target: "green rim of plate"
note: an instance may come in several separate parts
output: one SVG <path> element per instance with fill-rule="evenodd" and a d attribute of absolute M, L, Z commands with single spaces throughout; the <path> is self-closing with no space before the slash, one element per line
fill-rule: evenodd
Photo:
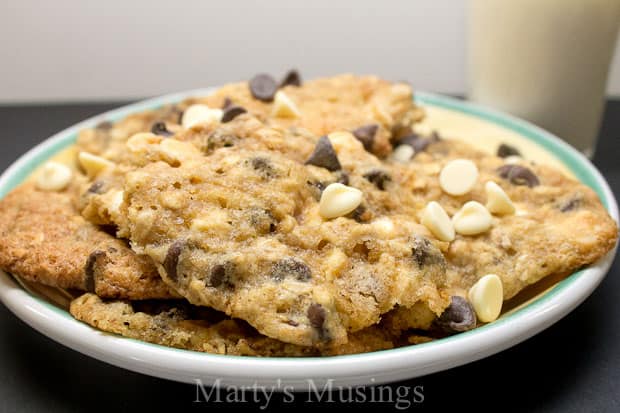
<path fill-rule="evenodd" d="M 516 133 L 525 138 L 536 143 L 552 154 L 568 168 L 572 171 L 577 179 L 594 190 L 607 210 L 609 210 L 610 202 L 604 189 L 597 178 L 584 162 L 583 158 L 568 145 L 547 132 L 527 122 L 500 112 L 457 99 L 426 92 L 415 92 L 415 102 L 423 106 L 432 106 L 457 112 L 489 122 Z M 463 333 L 425 343 L 368 353 L 327 357 L 328 359 L 361 358 L 369 354 L 394 354 L 460 340 L 465 337 L 483 333 L 522 317 L 536 310 L 572 284 L 586 270 L 583 269 L 572 274 L 555 285 L 547 293 L 526 306 L 491 323 Z M 43 162 L 75 142 L 79 131 L 72 127 L 56 135 L 56 140 L 34 155 L 18 168 L 8 172 L 5 183 L 0 189 L 0 198 L 4 197 L 8 192 L 22 182 Z M 187 94 L 177 94 L 153 99 L 115 110 L 111 116 L 96 117 L 79 125 L 83 127 L 92 127 L 102 120 L 117 121 L 133 113 L 157 108 L 163 105 L 177 102 Z M 263 359 L 265 357 L 219 355 L 169 347 L 129 338 L 118 336 L 118 338 L 134 342 L 142 345 L 175 352 L 199 354 L 206 358 L 213 357 L 239 358 L 244 360 Z M 38 297 L 26 292 L 40 303 L 65 318 L 77 322 L 68 312 Z M 276 363 L 280 361 L 285 362 L 300 360 L 298 357 L 275 357 L 270 360 Z M 303 357 L 301 360 L 318 360 L 325 361 L 326 357 Z"/>

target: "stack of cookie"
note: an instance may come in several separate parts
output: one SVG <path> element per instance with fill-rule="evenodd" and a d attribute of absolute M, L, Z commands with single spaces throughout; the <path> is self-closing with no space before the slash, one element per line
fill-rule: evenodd
<path fill-rule="evenodd" d="M 417 124 L 424 112 L 413 103 L 411 87 L 401 83 L 393 84 L 371 76 L 345 75 L 305 82 L 293 70 L 279 83 L 267 74 L 223 87 L 210 96 L 199 97 L 82 131 L 75 146 L 75 166 L 50 161 L 29 181 L 0 201 L 0 268 L 26 280 L 68 290 L 76 297 L 70 304 L 71 315 L 101 330 L 164 345 L 221 354 L 272 356 L 332 355 L 366 352 L 410 344 L 468 330 L 499 317 L 503 302 L 544 277 L 567 273 L 595 261 L 616 245 L 617 227 L 590 189 L 544 165 L 534 165 L 519 157 L 516 149 L 503 145 L 498 156 L 479 151 L 462 142 L 441 139 L 436 133 L 423 134 Z"/>

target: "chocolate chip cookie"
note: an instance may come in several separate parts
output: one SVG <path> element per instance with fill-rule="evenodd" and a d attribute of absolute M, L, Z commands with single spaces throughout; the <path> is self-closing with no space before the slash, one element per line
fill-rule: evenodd
<path fill-rule="evenodd" d="M 180 300 L 156 301 L 105 301 L 93 294 L 84 294 L 71 302 L 70 312 L 77 319 L 103 331 L 166 346 L 190 350 L 219 354 L 270 357 L 322 356 L 360 353 L 392 348 L 401 341 L 375 326 L 352 335 L 347 344 L 330 348 L 326 348 L 320 351 L 312 347 L 299 346 L 278 341 L 261 335 L 248 324 L 240 320 L 227 318 L 222 314 L 205 307 L 197 307 Z"/>

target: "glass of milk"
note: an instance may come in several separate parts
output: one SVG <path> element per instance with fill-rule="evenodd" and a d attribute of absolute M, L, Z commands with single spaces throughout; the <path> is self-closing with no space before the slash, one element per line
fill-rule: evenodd
<path fill-rule="evenodd" d="M 469 0 L 468 37 L 468 61 L 469 99 L 505 111 L 528 120 L 554 133 L 590 157 L 593 155 L 604 103 L 606 82 L 620 23 L 620 0 Z"/>

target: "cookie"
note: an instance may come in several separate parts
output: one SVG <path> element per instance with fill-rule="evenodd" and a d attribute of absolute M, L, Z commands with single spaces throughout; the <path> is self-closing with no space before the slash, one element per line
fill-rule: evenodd
<path fill-rule="evenodd" d="M 303 128 L 316 135 L 321 136 L 339 130 L 353 131 L 367 149 L 381 157 L 387 155 L 391 150 L 390 140 L 393 136 L 393 131 L 409 127 L 423 118 L 423 111 L 413 103 L 411 87 L 404 83 L 391 83 L 374 76 L 356 76 L 349 73 L 337 76 L 311 80 L 299 85 L 287 85 L 278 89 L 271 100 L 258 99 L 252 92 L 252 81 L 226 85 L 210 96 L 199 100 L 211 107 L 222 107 L 227 98 L 233 105 L 242 107 L 268 125 L 283 128 Z M 277 93 L 283 93 L 296 108 L 296 114 L 278 112 Z"/>
<path fill-rule="evenodd" d="M 289 129 L 294 133 L 309 133 L 320 136 L 339 130 L 348 130 L 354 133 L 367 150 L 384 158 L 391 150 L 390 141 L 398 131 L 407 130 L 424 116 L 423 110 L 413 103 L 411 86 L 401 83 L 391 83 L 373 76 L 341 75 L 313 80 L 297 86 L 297 82 L 288 82 L 280 89 L 297 108 L 298 115 L 293 117 L 277 115 L 274 111 L 274 102 L 261 100 L 254 97 L 250 89 L 251 81 L 229 84 L 216 91 L 212 96 L 191 98 L 177 104 L 131 115 L 115 123 L 103 122 L 96 127 L 81 131 L 77 141 L 78 150 L 88 152 L 119 163 L 125 158 L 125 143 L 132 135 L 142 132 L 150 132 L 166 138 L 195 128 L 181 126 L 184 112 L 193 105 L 204 104 L 216 110 L 223 109 L 216 124 L 222 125 L 247 112 L 274 128 Z"/>
<path fill-rule="evenodd" d="M 293 161 L 277 152 L 252 151 L 236 148 L 223 148 L 208 156 L 194 150 L 192 145 L 188 144 L 186 154 L 180 164 L 154 162 L 127 174 L 121 215 L 126 216 L 126 222 L 119 222 L 122 231 L 127 232 L 135 250 L 148 255 L 157 263 L 163 279 L 193 304 L 212 307 L 247 321 L 263 334 L 284 341 L 307 346 L 334 345 L 347 342 L 347 333 L 360 330 L 378 322 L 382 314 L 392 309 L 395 305 L 410 306 L 419 301 L 425 302 L 439 315 L 448 301 L 439 291 L 444 275 L 441 270 L 431 271 L 425 267 L 425 259 L 416 259 L 413 252 L 422 246 L 415 234 L 417 225 L 409 223 L 387 235 L 382 221 L 371 224 L 372 219 L 381 217 L 381 205 L 331 220 L 322 219 L 319 210 L 320 187 L 337 180 L 340 172 Z M 376 184 L 356 170 L 347 171 L 349 185 L 361 188 L 369 200 L 385 198 Z M 361 145 L 354 137 L 348 136 L 351 145 Z M 421 234 L 426 230 L 418 225 Z"/>
<path fill-rule="evenodd" d="M 186 301 L 172 300 L 164 302 L 144 302 L 111 300 L 103 300 L 95 295 L 87 293 L 71 301 L 70 312 L 75 318 L 103 331 L 156 344 L 183 349 L 219 354 L 270 357 L 292 357 L 347 354 L 375 351 L 394 347 L 397 339 L 375 327 L 357 333 L 347 344 L 333 348 L 326 348 L 320 351 L 311 347 L 299 346 L 278 341 L 261 335 L 246 323 L 240 320 L 226 318 L 223 314 L 204 307 L 191 306 Z"/>
<path fill-rule="evenodd" d="M 614 247 L 617 239 L 617 225 L 603 207 L 593 190 L 550 167 L 523 160 L 507 164 L 505 159 L 478 151 L 459 141 L 447 140 L 430 144 L 426 150 L 418 153 L 409 164 L 394 166 L 415 173 L 415 178 L 407 181 L 402 189 L 414 194 L 416 208 L 419 212 L 431 201 L 437 201 L 450 216 L 454 216 L 466 202 L 475 201 L 485 206 L 490 199 L 486 189 L 487 182 L 494 182 L 505 192 L 517 210 L 513 213 L 493 215 L 491 229 L 475 235 L 458 235 L 442 250 L 448 263 L 447 283 L 454 293 L 464 294 L 481 277 L 490 273 L 499 275 L 503 284 L 504 299 L 511 298 L 524 288 L 551 274 L 570 273 L 599 259 Z M 442 189 L 439 176 L 446 164 L 455 159 L 469 159 L 477 166 L 478 176 L 472 189 L 463 195 L 452 196 Z"/>
<path fill-rule="evenodd" d="M 168 298 L 176 296 L 161 280 L 149 257 L 136 255 L 125 243 L 85 220 L 73 206 L 74 195 L 70 189 L 60 192 L 39 191 L 33 184 L 25 184 L 10 192 L 0 203 L 0 268 L 31 281 L 62 288 L 93 291 L 104 297 L 137 299 L 150 298 Z"/>

